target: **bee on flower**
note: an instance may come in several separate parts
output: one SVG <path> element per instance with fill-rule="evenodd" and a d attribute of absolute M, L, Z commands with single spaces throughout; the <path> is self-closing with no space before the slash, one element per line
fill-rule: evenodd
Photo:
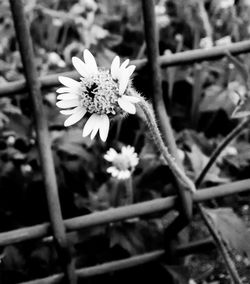
<path fill-rule="evenodd" d="M 113 178 L 114 177 L 118 179 L 128 179 L 132 174 L 139 161 L 138 155 L 135 151 L 134 147 L 128 146 L 123 146 L 120 153 L 118 153 L 115 149 L 111 148 L 110 148 L 104 156 L 104 159 L 113 164 L 108 169 L 107 167 L 107 172 L 111 174 Z"/>
<path fill-rule="evenodd" d="M 74 124 L 81 120 L 86 115 L 88 119 L 83 129 L 83 138 L 89 135 L 92 140 L 99 131 L 100 138 L 104 143 L 106 140 L 108 135 L 110 124 L 110 120 L 120 115 L 125 115 L 126 113 L 135 114 L 136 110 L 135 104 L 140 101 L 139 97 L 131 96 L 127 88 L 130 86 L 130 78 L 135 69 L 134 65 L 129 66 L 129 59 L 126 60 L 120 65 L 120 59 L 117 55 L 113 60 L 110 69 L 98 68 L 94 57 L 87 48 L 83 54 L 84 62 L 80 59 L 76 57 L 72 57 L 72 63 L 73 65 L 80 75 L 80 81 L 77 81 L 68 77 L 59 76 L 59 80 L 64 86 L 57 90 L 58 95 L 56 99 L 60 100 L 55 104 L 62 109 L 61 113 L 69 116 L 64 123 L 66 127 Z"/>

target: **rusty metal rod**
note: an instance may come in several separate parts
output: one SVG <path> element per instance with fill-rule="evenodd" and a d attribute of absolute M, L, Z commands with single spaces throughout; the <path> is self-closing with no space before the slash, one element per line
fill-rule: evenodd
<path fill-rule="evenodd" d="M 155 251 L 136 256 L 135 256 L 125 259 L 114 261 L 109 262 L 102 264 L 90 267 L 82 268 L 76 270 L 76 274 L 77 274 L 79 278 L 84 278 L 101 275 L 103 274 L 112 272 L 122 270 L 141 265 L 151 262 L 160 260 L 164 254 L 164 250 L 159 250 Z M 38 279 L 31 281 L 19 283 L 20 284 L 52 284 L 61 283 L 62 278 L 62 274 L 57 274 L 42 279 Z"/>
<path fill-rule="evenodd" d="M 163 256 L 164 258 L 165 250 L 157 250 L 151 252 L 139 255 L 125 259 L 114 261 L 109 262 L 102 264 L 84 268 L 77 269 L 76 272 L 79 278 L 85 278 L 104 274 L 122 270 L 152 262 L 156 261 L 160 261 Z M 202 240 L 194 241 L 176 248 L 176 253 L 181 256 L 197 253 L 204 253 L 204 251 L 210 250 L 215 248 L 215 246 L 212 238 L 208 238 Z M 63 274 L 57 274 L 42 279 L 38 279 L 26 282 L 23 282 L 19 284 L 52 284 L 59 283 L 62 279 Z"/>
<path fill-rule="evenodd" d="M 250 40 L 246 40 L 239 42 L 230 44 L 226 46 L 222 46 L 214 47 L 210 49 L 199 49 L 181 52 L 173 54 L 170 56 L 160 56 L 158 61 L 161 67 L 166 67 L 190 64 L 198 62 L 216 60 L 224 57 L 227 50 L 231 55 L 236 55 L 250 52 Z M 1 85 L 0 90 L 0 97 L 4 96 L 13 95 L 18 95 L 22 93 L 27 91 L 27 87 L 24 79 L 19 81 L 10 82 Z M 42 88 L 46 89 L 57 86 L 60 84 L 58 80 L 58 76 L 63 75 L 68 76 L 74 78 L 80 78 L 76 71 L 67 71 L 69 72 L 57 73 L 43 76 L 39 78 L 40 83 Z M 138 70 L 147 64 L 146 58 L 138 60 L 132 60 L 130 64 L 136 65 L 137 69 Z"/>
<path fill-rule="evenodd" d="M 160 66 L 158 60 L 159 60 L 158 31 L 156 26 L 155 11 L 155 7 L 154 0 L 142 0 L 142 4 L 144 23 L 145 37 L 147 48 L 148 61 L 152 83 L 152 96 L 155 112 L 158 119 L 160 131 L 161 131 L 162 137 L 166 144 L 168 148 L 170 153 L 175 159 L 177 163 L 181 166 L 178 156 L 177 152 L 177 148 L 173 132 L 168 115 L 166 109 L 162 91 L 162 83 Z M 185 189 L 177 178 L 177 188 L 180 199 L 181 207 L 180 205 L 181 215 L 185 219 L 185 223 L 190 221 L 192 216 L 192 201 L 191 192 Z"/>
<path fill-rule="evenodd" d="M 156 25 L 154 0 L 142 0 L 142 5 L 144 22 L 145 38 L 146 43 L 147 47 L 147 53 L 149 69 L 152 86 L 152 96 L 154 107 L 159 124 L 160 129 L 164 140 L 168 147 L 171 154 L 175 157 L 177 157 L 177 149 L 173 134 L 172 133 L 172 129 L 170 123 L 169 118 L 167 114 L 163 97 L 162 88 L 162 82 L 160 66 L 158 62 L 159 58 L 158 35 L 158 31 Z"/>
<path fill-rule="evenodd" d="M 65 271 L 65 275 L 68 280 L 67 282 L 71 284 L 76 283 L 73 261 L 69 252 L 65 229 L 62 217 L 59 199 L 54 165 L 50 143 L 50 139 L 48 131 L 48 127 L 43 106 L 42 98 L 35 61 L 31 39 L 22 2 L 23 1 L 10 0 L 10 4 L 15 28 L 17 38 L 21 55 L 28 90 L 31 97 L 34 111 L 35 124 L 38 143 L 38 147 L 40 158 L 46 193 L 51 225 L 55 241 L 57 245 L 59 255 L 59 259 L 64 267 Z"/>
<path fill-rule="evenodd" d="M 176 197 L 168 197 L 166 198 L 161 198 L 150 201 L 140 203 L 107 210 L 89 214 L 87 215 L 64 220 L 64 224 L 68 232 L 94 226 L 103 225 L 111 222 L 115 222 L 139 216 L 143 216 L 155 213 L 163 212 L 172 209 L 175 205 Z M 42 238 L 51 235 L 50 225 L 47 223 L 25 228 L 23 228 L 2 233 L 0 233 L 0 246 L 3 246 L 24 241 L 28 241 L 37 238 Z M 250 190 L 250 179 L 244 180 L 227 184 L 198 190 L 193 197 L 194 202 L 200 202 L 239 193 Z"/>

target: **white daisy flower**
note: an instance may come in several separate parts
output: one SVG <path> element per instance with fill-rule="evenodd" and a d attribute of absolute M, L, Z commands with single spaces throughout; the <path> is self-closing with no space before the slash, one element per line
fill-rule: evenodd
<path fill-rule="evenodd" d="M 127 146 L 123 146 L 120 153 L 118 153 L 115 149 L 111 148 L 110 148 L 104 156 L 104 157 L 107 161 L 112 163 L 111 167 L 107 168 L 107 172 L 118 179 L 126 179 L 130 177 L 135 168 L 139 161 L 139 159 L 137 153 L 135 153 L 134 148 L 135 147 Z"/>
<path fill-rule="evenodd" d="M 113 61 L 109 70 L 97 67 L 96 60 L 87 48 L 83 53 L 84 61 L 76 57 L 71 58 L 73 65 L 80 75 L 80 82 L 67 77 L 59 76 L 59 80 L 64 86 L 57 90 L 58 95 L 57 99 L 60 100 L 55 104 L 62 109 L 61 113 L 65 115 L 70 115 L 66 120 L 64 124 L 66 126 L 70 126 L 81 120 L 86 114 L 90 115 L 83 129 L 83 137 L 90 135 L 91 140 L 95 137 L 98 131 L 102 141 L 106 141 L 109 131 L 110 119 L 118 115 L 124 115 L 125 113 L 136 114 L 136 108 L 134 104 L 140 102 L 139 98 L 128 94 L 127 90 L 130 83 L 130 78 L 135 69 L 134 65 L 129 66 L 129 61 L 128 59 L 120 65 L 120 59 L 117 55 Z"/>

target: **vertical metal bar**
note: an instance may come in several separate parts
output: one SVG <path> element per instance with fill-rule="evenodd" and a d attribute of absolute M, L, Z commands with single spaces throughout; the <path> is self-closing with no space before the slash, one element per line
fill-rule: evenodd
<path fill-rule="evenodd" d="M 158 61 L 159 57 L 159 53 L 157 33 L 155 15 L 155 11 L 154 0 L 142 0 L 142 4 L 144 21 L 144 25 L 147 48 L 148 60 L 150 68 L 152 78 L 153 92 L 153 96 L 154 104 L 156 112 L 156 116 L 158 117 L 160 129 L 167 144 L 169 148 L 170 153 L 175 157 L 178 163 L 177 148 L 174 137 L 173 132 L 169 120 L 165 107 L 162 92 L 161 77 L 161 73 L 160 66 Z M 183 217 L 189 220 L 192 214 L 192 198 L 190 193 L 181 186 L 181 184 L 178 184 L 178 193 L 180 197 L 181 201 L 181 208 Z"/>
<path fill-rule="evenodd" d="M 152 81 L 154 106 L 159 123 L 159 127 L 162 133 L 164 140 L 168 147 L 171 154 L 175 157 L 177 162 L 181 166 L 178 158 L 177 149 L 173 133 L 166 110 L 162 92 L 162 86 L 161 73 L 159 61 L 158 32 L 156 26 L 155 11 L 154 0 L 142 0 L 142 4 L 144 21 L 144 26 L 147 48 L 148 62 L 150 69 Z M 179 263 L 179 259 L 174 257 L 174 244 L 173 239 L 179 232 L 183 228 L 188 224 L 192 216 L 192 198 L 191 193 L 187 190 L 177 181 L 178 185 L 177 187 L 180 200 L 179 208 L 180 214 L 164 232 L 165 240 L 165 248 L 167 257 L 166 261 L 169 263 Z"/>
<path fill-rule="evenodd" d="M 42 170 L 45 186 L 51 224 L 55 241 L 58 249 L 59 257 L 65 271 L 66 281 L 71 284 L 76 283 L 76 279 L 73 261 L 70 252 L 67 240 L 61 212 L 54 165 L 50 143 L 47 123 L 43 105 L 42 98 L 38 76 L 35 64 L 35 61 L 31 39 L 24 11 L 23 5 L 21 0 L 10 0 L 10 4 L 17 38 L 19 45 L 25 75 L 28 89 L 31 96 L 34 110 L 36 133 L 37 131 L 38 146 L 42 168 Z"/>
<path fill-rule="evenodd" d="M 167 143 L 170 152 L 174 157 L 178 158 L 176 144 L 172 133 L 172 129 L 170 123 L 166 110 L 162 92 L 162 87 L 161 72 L 159 62 L 158 34 L 155 17 L 155 9 L 153 0 L 142 0 L 143 16 L 144 20 L 145 40 L 146 38 L 148 60 L 150 71 L 151 78 L 152 82 L 153 100 L 154 106 L 156 111 L 156 115 L 159 121 L 159 126 L 163 136 L 165 143 Z"/>

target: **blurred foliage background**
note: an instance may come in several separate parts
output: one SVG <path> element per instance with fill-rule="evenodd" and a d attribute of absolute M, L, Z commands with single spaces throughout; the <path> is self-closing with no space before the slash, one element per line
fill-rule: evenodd
<path fill-rule="evenodd" d="M 111 146 L 118 150 L 124 145 L 133 145 L 141 160 L 133 175 L 134 201 L 138 202 L 171 195 L 174 191 L 174 177 L 152 145 L 146 126 L 139 117 L 130 116 L 121 122 L 113 122 L 107 144 L 81 136 L 83 122 L 66 129 L 63 125 L 65 118 L 56 107 L 56 94 L 53 88 L 43 92 L 59 189 L 63 218 L 70 218 L 121 205 L 124 183 L 110 177 L 106 171 L 107 163 L 102 157 Z M 32 36 L 36 60 L 40 76 L 72 70 L 71 56 L 82 58 L 83 49 L 88 48 L 94 54 L 99 66 L 108 67 L 116 54 L 123 58 L 140 59 L 146 57 L 141 2 L 129 0 L 78 0 L 25 0 L 25 9 Z M 162 69 L 162 85 L 165 102 L 175 134 L 181 160 L 188 175 L 195 180 L 218 144 L 239 122 L 239 118 L 231 119 L 235 104 L 235 96 L 247 92 L 241 75 L 229 59 L 225 58 L 219 61 L 207 62 Z M 36 143 L 31 104 L 28 93 L 0 97 L 0 231 L 2 232 L 48 221 L 48 214 Z M 250 0 L 233 1 L 219 0 L 157 0 L 155 7 L 158 30 L 160 55 L 169 56 L 173 53 L 200 48 L 209 48 L 249 39 L 250 31 Z M 175 213 L 162 216 L 152 216 L 128 222 L 113 224 L 69 234 L 74 250 L 77 267 L 87 266 L 161 248 L 163 244 L 163 231 Z M 202 255 L 190 256 L 184 266 L 174 271 L 165 266 L 154 264 L 141 268 L 131 269 L 131 275 L 121 272 L 84 281 L 92 283 L 108 280 L 112 283 L 123 283 L 137 279 L 141 281 L 155 280 L 155 274 L 161 279 L 175 278 L 176 283 L 187 283 L 192 278 L 195 283 L 230 283 L 220 258 L 215 251 L 211 256 Z M 3 283 L 14 283 L 48 275 L 60 271 L 57 256 L 50 239 L 2 247 L 0 278 Z M 202 187 L 216 185 L 250 177 L 250 158 L 249 129 L 247 129 L 226 148 L 204 179 Z M 0 86 L 24 78 L 8 1 L 0 0 Z M 218 207 L 232 207 L 238 216 L 230 210 L 216 213 L 219 226 L 230 221 L 230 226 L 237 226 L 248 235 L 249 215 L 249 194 L 245 193 L 237 196 L 223 198 L 206 204 L 213 210 Z M 247 239 L 237 239 L 239 232 L 233 232 L 225 226 L 224 235 L 239 252 L 232 253 L 241 270 L 244 283 L 249 283 L 249 262 L 246 257 L 250 250 Z M 149 70 L 145 67 L 136 71 L 133 80 L 134 87 L 150 100 L 152 96 Z M 192 224 L 188 239 L 192 240 L 209 235 L 197 216 Z M 248 66 L 250 62 L 248 53 L 238 56 L 238 60 Z M 237 247 L 241 241 L 242 248 Z"/>

